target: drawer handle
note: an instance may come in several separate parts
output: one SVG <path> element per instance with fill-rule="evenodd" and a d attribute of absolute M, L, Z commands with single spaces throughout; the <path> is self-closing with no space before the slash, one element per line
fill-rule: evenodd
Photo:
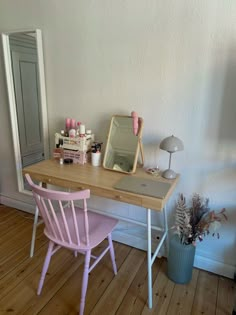
<path fill-rule="evenodd" d="M 116 195 L 116 199 L 117 199 L 121 200 L 122 198 L 122 196 L 120 195 Z"/>

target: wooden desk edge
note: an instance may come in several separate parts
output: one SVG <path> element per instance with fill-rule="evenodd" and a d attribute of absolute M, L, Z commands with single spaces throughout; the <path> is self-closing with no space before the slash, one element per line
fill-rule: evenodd
<path fill-rule="evenodd" d="M 43 183 L 49 184 L 65 188 L 70 188 L 75 190 L 90 189 L 92 194 L 97 196 L 106 198 L 122 202 L 139 206 L 144 208 L 148 208 L 157 211 L 161 211 L 164 207 L 171 196 L 178 183 L 179 179 L 179 174 L 175 180 L 168 180 L 160 179 L 163 181 L 171 183 L 171 186 L 165 198 L 164 199 L 147 196 L 124 191 L 118 190 L 111 187 L 105 187 L 97 186 L 92 183 L 84 183 L 79 180 L 77 181 L 73 181 L 70 179 L 61 178 L 55 175 L 43 173 L 39 170 L 35 169 L 34 165 L 28 166 L 22 170 L 23 174 L 29 173 L 32 178 Z M 130 176 L 132 175 L 122 174 L 119 176 Z M 108 170 L 102 169 L 106 172 L 112 172 Z"/>

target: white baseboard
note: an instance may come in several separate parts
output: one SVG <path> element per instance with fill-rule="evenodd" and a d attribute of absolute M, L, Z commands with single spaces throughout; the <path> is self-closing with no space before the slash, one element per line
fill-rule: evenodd
<path fill-rule="evenodd" d="M 144 227 L 133 225 L 127 224 L 120 222 L 117 227 L 113 232 L 113 240 L 143 250 L 147 251 L 147 237 L 146 232 Z M 211 272 L 223 276 L 234 279 L 235 266 L 224 263 L 201 256 L 196 254 L 194 262 L 194 267 Z M 26 202 L 14 199 L 4 196 L 0 196 L 0 200 L 2 204 L 18 209 L 22 210 L 29 213 L 34 213 L 34 206 Z M 153 240 L 152 238 L 153 246 L 153 250 L 158 241 L 156 240 L 156 236 L 157 232 L 155 231 L 153 234 Z M 165 256 L 165 251 L 163 248 L 158 256 Z"/>
<path fill-rule="evenodd" d="M 116 229 L 113 231 L 112 236 L 113 240 L 142 250 L 147 251 L 147 240 L 146 233 L 139 227 L 132 227 L 131 229 L 123 228 L 122 227 L 122 222 L 121 224 L 119 223 Z M 154 252 L 158 244 L 157 240 L 153 238 L 152 241 L 152 251 Z M 163 253 L 162 248 L 157 256 L 159 257 L 163 256 Z"/>
<path fill-rule="evenodd" d="M 24 211 L 28 213 L 32 213 L 33 214 L 35 210 L 35 206 L 32 205 L 23 201 L 14 199 L 6 196 L 1 195 L 1 203 L 7 206 L 18 209 Z"/>
<path fill-rule="evenodd" d="M 235 266 L 233 265 L 228 264 L 213 260 L 210 259 L 203 256 L 197 255 L 195 257 L 194 263 L 194 267 L 204 270 L 214 273 L 218 275 L 225 276 L 225 277 L 233 279 L 234 277 L 235 270 Z"/>

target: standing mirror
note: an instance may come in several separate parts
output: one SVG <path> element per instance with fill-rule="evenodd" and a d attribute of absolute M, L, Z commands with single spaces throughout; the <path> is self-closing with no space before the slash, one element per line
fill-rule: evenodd
<path fill-rule="evenodd" d="M 135 172 L 136 170 L 139 154 L 141 152 L 142 162 L 143 164 L 143 155 L 142 144 L 141 140 L 143 125 L 143 121 L 141 117 L 135 116 L 128 116 L 114 115 L 111 120 L 109 132 L 105 151 L 103 163 L 103 167 L 110 170 L 131 174 Z"/>
<path fill-rule="evenodd" d="M 20 192 L 26 192 L 27 186 L 25 185 L 22 173 L 22 168 L 29 165 L 49 157 L 47 109 L 45 87 L 44 68 L 42 44 L 42 35 L 40 29 L 32 30 L 12 32 L 2 33 L 2 40 L 6 77 L 9 103 L 14 152 L 16 167 L 18 188 Z"/>

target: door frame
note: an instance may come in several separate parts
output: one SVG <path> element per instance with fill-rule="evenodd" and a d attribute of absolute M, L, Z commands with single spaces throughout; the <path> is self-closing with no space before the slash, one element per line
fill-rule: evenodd
<path fill-rule="evenodd" d="M 42 126 L 45 159 L 49 158 L 49 140 L 48 119 L 47 108 L 46 93 L 45 82 L 44 63 L 42 41 L 42 33 L 40 29 L 28 29 L 26 30 L 22 30 L 5 32 L 1 34 L 2 38 L 4 60 L 8 95 L 10 115 L 14 154 L 16 170 L 16 174 L 18 189 L 19 192 L 24 193 L 28 195 L 32 193 L 27 190 L 25 190 L 24 185 L 22 170 L 21 154 L 19 136 L 17 115 L 16 106 L 14 86 L 11 58 L 10 46 L 9 39 L 9 35 L 13 34 L 26 33 L 35 33 L 36 43 L 38 58 L 39 89 L 40 100 L 41 104 Z"/>

